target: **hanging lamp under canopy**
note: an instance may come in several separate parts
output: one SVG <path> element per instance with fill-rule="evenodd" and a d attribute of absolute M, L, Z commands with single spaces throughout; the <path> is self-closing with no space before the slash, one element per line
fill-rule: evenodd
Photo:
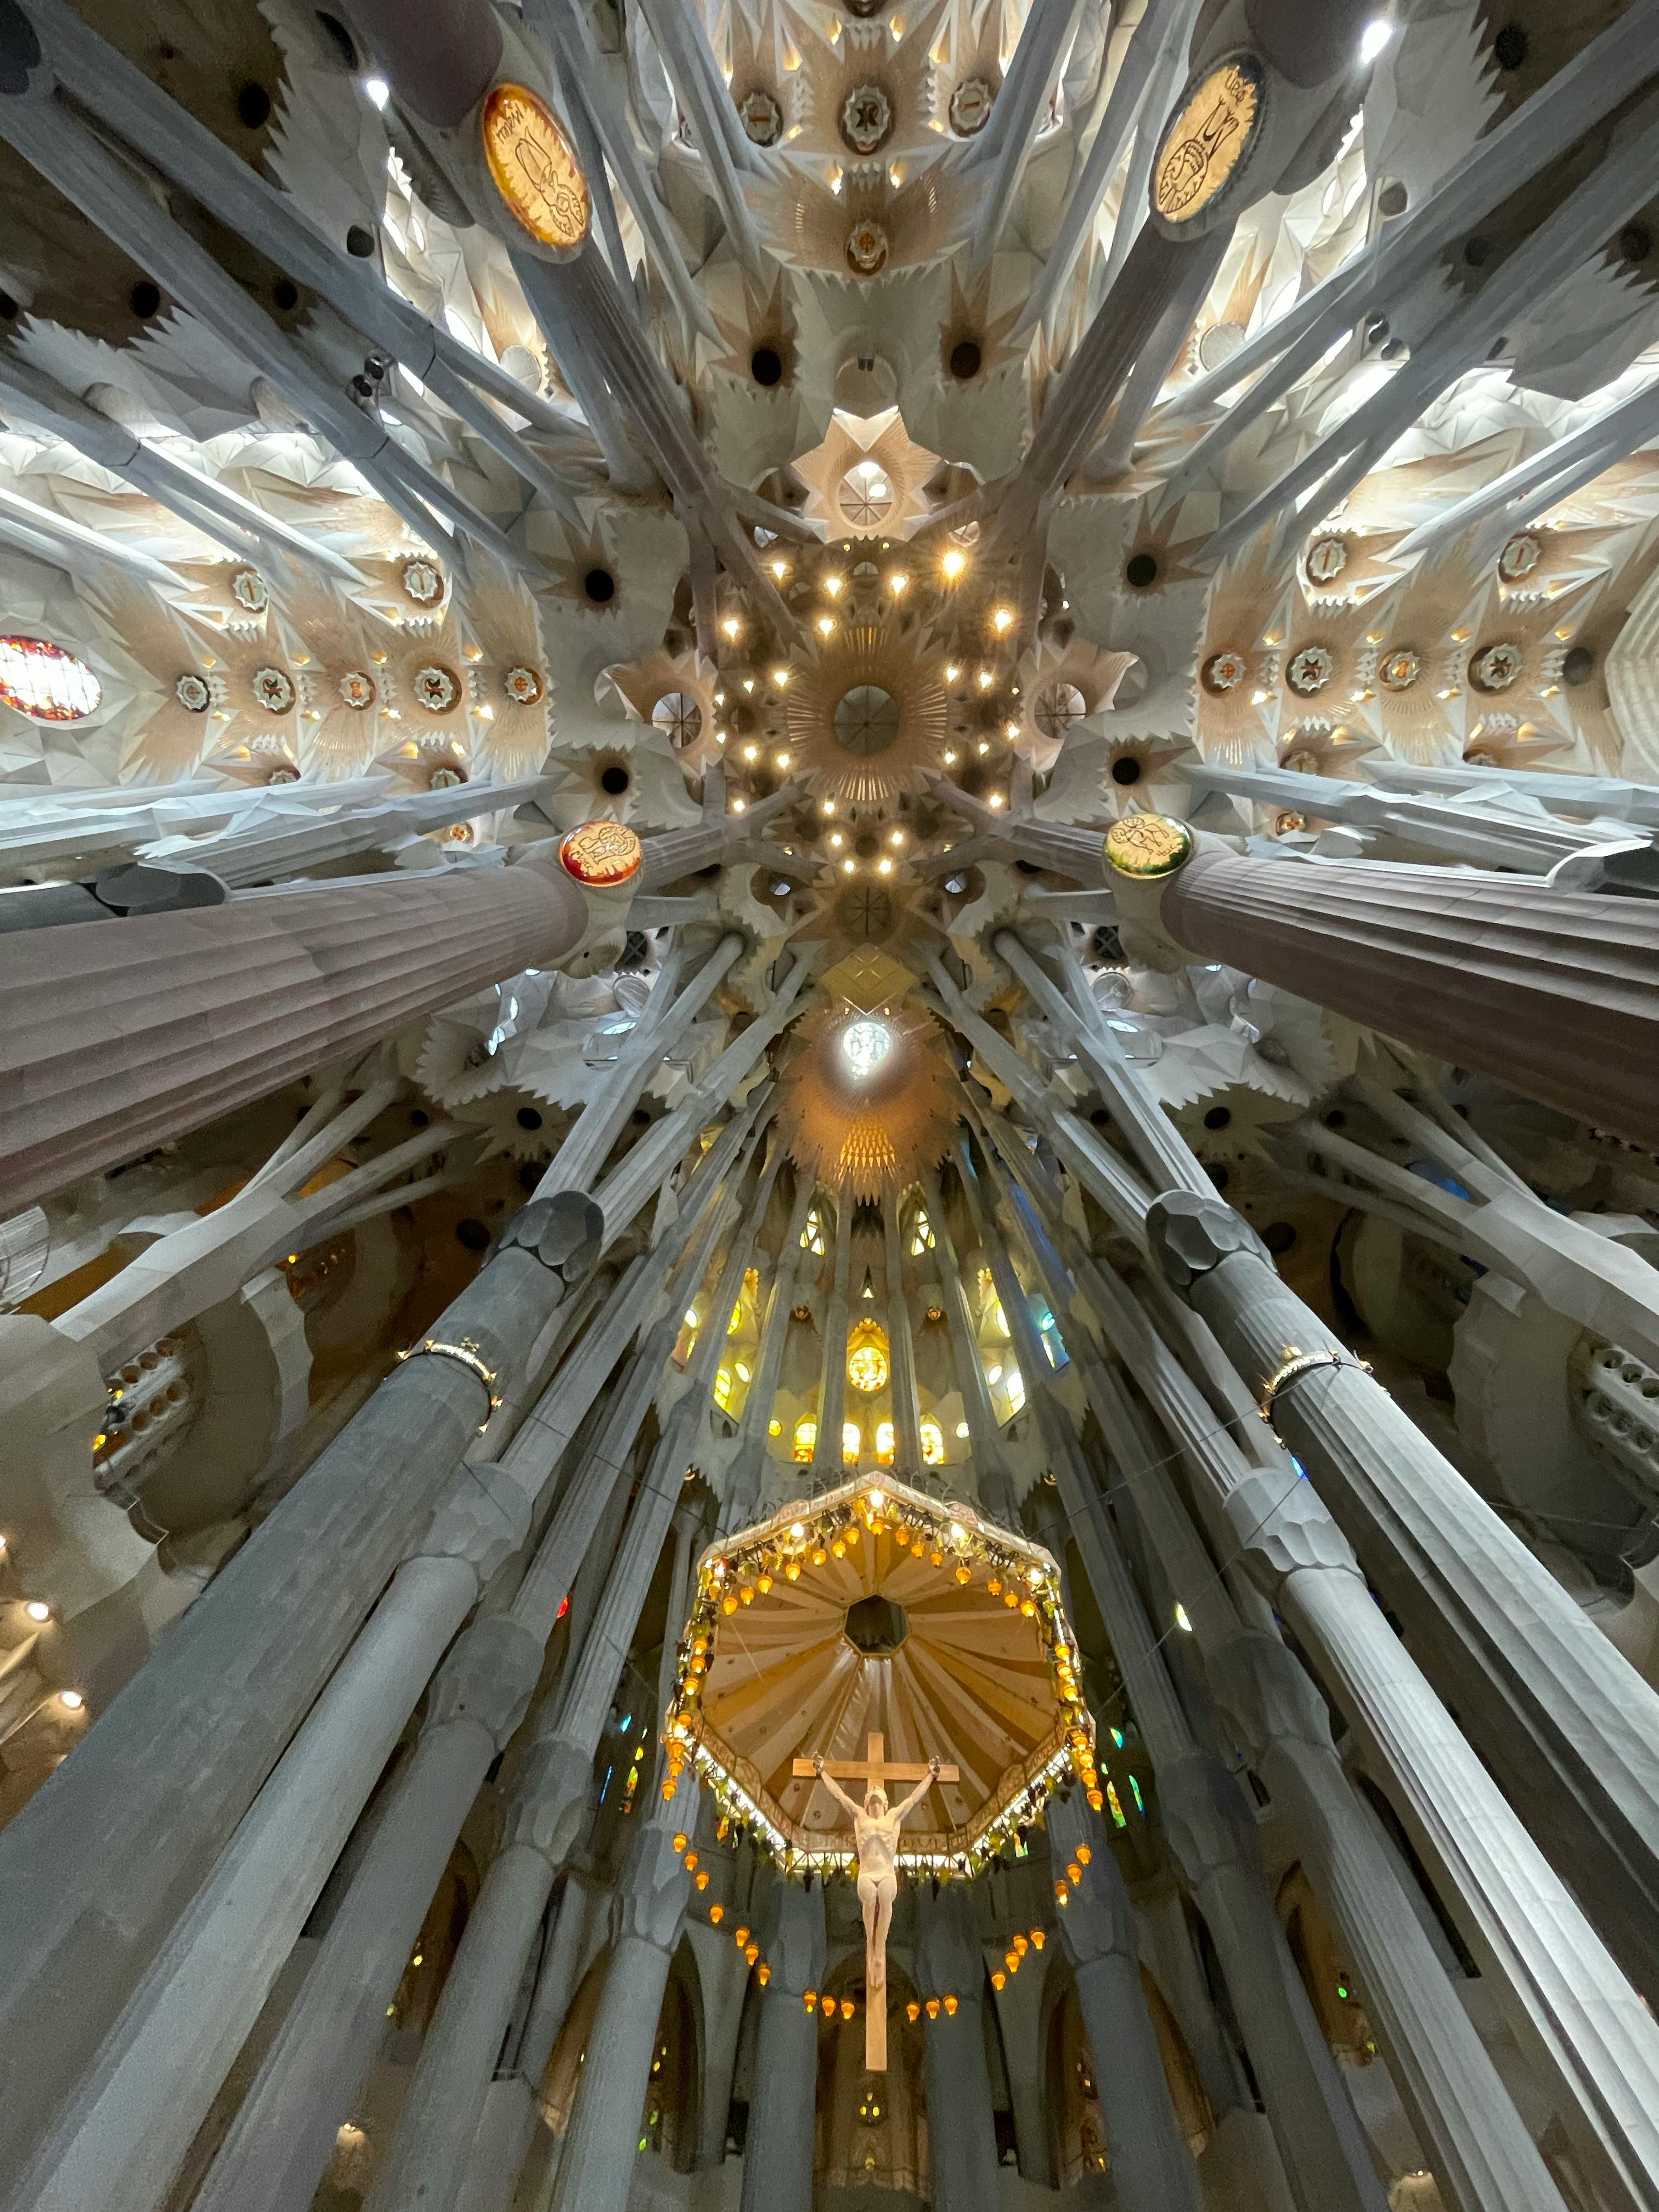
<path fill-rule="evenodd" d="M 675 1693 L 665 1730 L 671 1787 L 690 1762 L 727 1817 L 750 1826 L 786 1869 L 830 1871 L 854 1856 L 847 1819 L 811 1773 L 795 1774 L 795 1761 L 816 1753 L 837 1761 L 861 1754 L 872 1735 L 921 1776 L 933 1755 L 959 1773 L 936 1783 L 905 1824 L 896 1863 L 927 1873 L 975 1871 L 1038 1815 L 1050 1793 L 1077 1780 L 1097 1801 L 1093 1722 L 1083 1701 L 1079 1652 L 1062 1607 L 1060 1571 L 1049 1553 L 952 1501 L 941 1501 L 890 1480 L 863 1480 L 793 1504 L 711 1547 L 699 1564 L 696 1597 L 680 1649 Z"/>

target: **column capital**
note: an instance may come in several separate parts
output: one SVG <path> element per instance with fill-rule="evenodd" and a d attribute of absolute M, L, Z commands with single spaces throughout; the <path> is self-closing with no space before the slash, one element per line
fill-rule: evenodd
<path fill-rule="evenodd" d="M 1303 1474 L 1255 1469 L 1240 1480 L 1226 1496 L 1224 1508 L 1230 1527 L 1237 1533 L 1249 1571 L 1272 1594 L 1289 1575 L 1307 1571 L 1342 1572 L 1360 1579 L 1360 1571 L 1351 1545 L 1310 1483 Z"/>
<path fill-rule="evenodd" d="M 674 1845 L 668 1820 L 653 1817 L 642 1823 L 632 1838 L 611 1905 L 612 1934 L 618 1941 L 629 1936 L 670 1954 L 678 1942 L 690 1889 L 690 1879 Z M 697 1792 L 677 1791 L 672 1818 L 685 1821 L 684 1833 L 694 1829 Z"/>
<path fill-rule="evenodd" d="M 1263 1632 L 1244 1631 L 1206 1656 L 1206 1670 L 1222 1706 L 1237 1723 L 1252 1747 L 1298 1744 L 1328 1756 L 1334 1763 L 1336 1757 L 1327 1709 L 1303 1666 L 1282 1642 Z"/>
<path fill-rule="evenodd" d="M 540 1854 L 556 1875 L 566 1862 L 580 1832 L 592 1774 L 592 1753 L 556 1735 L 543 1736 L 532 1746 L 507 1821 L 502 1846 L 522 1845 Z"/>
<path fill-rule="evenodd" d="M 473 1621 L 457 1642 L 436 1676 L 430 1693 L 425 1732 L 459 1721 L 472 1720 L 483 1728 L 499 1751 L 523 1719 L 539 1679 L 544 1648 L 531 1630 L 507 1616 L 494 1616 Z"/>
<path fill-rule="evenodd" d="M 598 1259 L 605 1227 L 603 1212 L 592 1198 L 578 1191 L 562 1191 L 545 1198 L 534 1198 L 514 1216 L 501 1233 L 498 1248 L 526 1249 L 571 1288 L 584 1281 Z"/>
<path fill-rule="evenodd" d="M 1243 1216 L 1218 1197 L 1209 1198 L 1188 1190 L 1170 1190 L 1155 1199 L 1146 1215 L 1149 1246 L 1165 1279 L 1176 1290 L 1186 1290 L 1196 1278 L 1211 1271 L 1232 1253 L 1247 1252 L 1272 1265 L 1267 1248 Z"/>

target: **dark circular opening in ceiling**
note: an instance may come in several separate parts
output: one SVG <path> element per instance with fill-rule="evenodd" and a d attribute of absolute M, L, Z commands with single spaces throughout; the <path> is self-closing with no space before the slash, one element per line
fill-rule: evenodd
<path fill-rule="evenodd" d="M 892 1600 L 878 1595 L 870 1595 L 848 1607 L 843 1630 L 849 1642 L 864 1656 L 872 1657 L 891 1656 L 902 1648 L 908 1633 L 908 1618 L 903 1608 Z"/>
<path fill-rule="evenodd" d="M 1270 1254 L 1279 1255 L 1289 1251 L 1297 1242 L 1297 1231 L 1293 1224 L 1286 1221 L 1280 1220 L 1268 1224 L 1262 1233 L 1264 1242 Z"/>
<path fill-rule="evenodd" d="M 526 1131 L 540 1130 L 544 1124 L 544 1117 L 541 1112 L 535 1108 L 526 1106 L 517 1109 L 515 1118 L 519 1127 Z"/>
<path fill-rule="evenodd" d="M 1526 29 L 1519 23 L 1512 22 L 1501 27 L 1494 36 L 1492 46 L 1493 57 L 1499 69 L 1507 72 L 1517 70 L 1523 65 L 1529 53 L 1529 40 Z"/>
<path fill-rule="evenodd" d="M 609 796 L 620 796 L 630 788 L 631 779 L 629 770 L 621 765 L 614 763 L 603 769 L 599 779 L 600 789 Z"/>
<path fill-rule="evenodd" d="M 0 319 L 9 321 L 15 319 L 20 312 L 19 302 L 9 293 L 0 289 Z"/>
<path fill-rule="evenodd" d="M 1132 554 L 1126 562 L 1123 573 L 1127 583 L 1133 589 L 1146 589 L 1156 582 L 1159 574 L 1159 565 L 1156 556 L 1147 550 Z"/>
<path fill-rule="evenodd" d="M 1620 253 L 1627 263 L 1638 264 L 1646 261 L 1652 252 L 1652 235 L 1644 225 L 1632 224 L 1621 230 L 1618 242 Z"/>
<path fill-rule="evenodd" d="M 361 223 L 349 227 L 345 240 L 348 252 L 353 258 L 371 258 L 374 251 L 374 234 Z"/>
<path fill-rule="evenodd" d="M 971 380 L 979 374 L 982 365 L 982 352 L 980 344 L 973 339 L 959 340 L 952 348 L 949 358 L 949 365 L 951 375 L 960 381 Z"/>
<path fill-rule="evenodd" d="M 337 58 L 347 69 L 356 72 L 361 65 L 355 40 L 347 27 L 336 15 L 319 9 L 314 11 L 317 22 L 333 48 Z"/>
<path fill-rule="evenodd" d="M 616 580 L 610 571 L 602 568 L 596 567 L 586 571 L 583 579 L 583 589 L 589 601 L 597 605 L 607 604 L 614 598 L 616 592 Z"/>
<path fill-rule="evenodd" d="M 1589 681 L 1595 672 L 1596 663 L 1595 654 L 1590 647 L 1582 645 L 1575 645 L 1570 648 L 1564 658 L 1561 672 L 1564 682 L 1570 687 L 1577 688 Z"/>
<path fill-rule="evenodd" d="M 1131 786 L 1139 782 L 1143 774 L 1143 764 L 1139 756 L 1131 753 L 1119 756 L 1111 763 L 1110 774 L 1113 783 L 1121 786 Z"/>
<path fill-rule="evenodd" d="M 490 1241 L 490 1232 L 484 1223 L 474 1218 L 468 1217 L 458 1221 L 454 1232 L 458 1241 L 469 1251 L 481 1252 L 487 1249 Z"/>
<path fill-rule="evenodd" d="M 781 381 L 784 373 L 784 365 L 781 356 L 775 347 L 762 345 L 756 348 L 751 356 L 750 372 L 755 382 L 765 387 L 775 386 Z"/>
<path fill-rule="evenodd" d="M 142 279 L 132 286 L 129 297 L 129 304 L 132 313 L 142 320 L 148 320 L 155 316 L 161 308 L 162 295 L 159 287 L 152 280 Z"/>
<path fill-rule="evenodd" d="M 250 81 L 239 87 L 236 97 L 237 114 L 244 126 L 251 130 L 260 129 L 269 119 L 273 107 L 270 94 L 262 84 Z"/>
<path fill-rule="evenodd" d="M 866 757 L 888 750 L 899 735 L 900 711 L 897 701 L 880 686 L 860 684 L 844 694 L 835 708 L 833 720 L 836 743 L 844 750 Z"/>
<path fill-rule="evenodd" d="M 1217 1106 L 1206 1110 L 1202 1119 L 1206 1128 L 1212 1131 L 1225 1128 L 1230 1125 L 1232 1117 L 1231 1109 L 1224 1106 Z"/>
<path fill-rule="evenodd" d="M 299 305 L 300 295 L 297 285 L 289 278 L 279 277 L 273 283 L 271 295 L 274 304 L 280 312 L 290 312 Z"/>

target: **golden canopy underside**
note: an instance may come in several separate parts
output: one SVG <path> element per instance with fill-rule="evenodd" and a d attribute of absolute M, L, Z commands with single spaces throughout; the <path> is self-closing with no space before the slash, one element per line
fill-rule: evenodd
<path fill-rule="evenodd" d="M 711 1583 L 708 1559 L 698 1620 L 708 1641 L 701 1698 L 680 1709 L 691 1736 L 797 1850 L 829 1854 L 852 1849 L 850 1819 L 817 1780 L 791 1773 L 796 1756 L 860 1759 L 872 1731 L 884 1736 L 886 1760 L 924 1763 L 931 1754 L 961 1769 L 959 1783 L 935 1784 L 905 1823 L 900 1860 L 915 1864 L 961 1855 L 1031 1790 L 1031 1812 L 1071 1756 L 1083 1711 L 1076 1698 L 1076 1648 L 1058 1607 L 1058 1576 L 1048 1553 L 957 1508 L 886 1483 L 882 1511 L 868 1511 L 869 1486 L 849 1486 L 809 1508 L 798 1505 L 720 1547 L 724 1580 Z M 876 1595 L 902 1607 L 908 1632 L 892 1656 L 869 1656 L 846 1632 L 848 1607 Z M 747 1583 L 753 1598 L 726 1613 L 722 1596 Z M 913 1782 L 887 1784 L 890 1802 L 909 1793 Z M 848 1778 L 842 1785 L 857 1799 L 865 1784 Z M 860 1535 L 848 1534 L 848 1500 Z M 788 1580 L 784 1559 L 799 1565 L 799 1580 Z M 829 1548 L 839 1531 L 846 1556 Z"/>
<path fill-rule="evenodd" d="M 784 1142 L 797 1166 L 833 1188 L 848 1181 L 857 1199 L 879 1199 L 888 1189 L 900 1189 L 942 1160 L 957 1134 L 960 1111 L 956 1079 L 945 1054 L 938 1025 L 930 1016 L 885 1009 L 882 1017 L 893 1036 L 887 1058 L 862 1082 L 854 1076 L 842 1049 L 842 1037 L 863 1010 L 850 1006 L 811 1012 L 798 1026 L 798 1050 L 784 1068 L 779 1091 L 779 1122 Z"/>

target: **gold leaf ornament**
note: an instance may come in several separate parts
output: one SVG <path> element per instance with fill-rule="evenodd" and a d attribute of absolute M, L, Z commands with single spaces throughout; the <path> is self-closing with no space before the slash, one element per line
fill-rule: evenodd
<path fill-rule="evenodd" d="M 484 101 L 481 122 L 483 148 L 491 178 L 501 197 L 522 227 L 544 245 L 562 252 L 574 249 L 586 237 L 592 212 L 588 187 L 569 141 L 551 110 L 532 89 L 514 82 L 495 85 Z"/>

